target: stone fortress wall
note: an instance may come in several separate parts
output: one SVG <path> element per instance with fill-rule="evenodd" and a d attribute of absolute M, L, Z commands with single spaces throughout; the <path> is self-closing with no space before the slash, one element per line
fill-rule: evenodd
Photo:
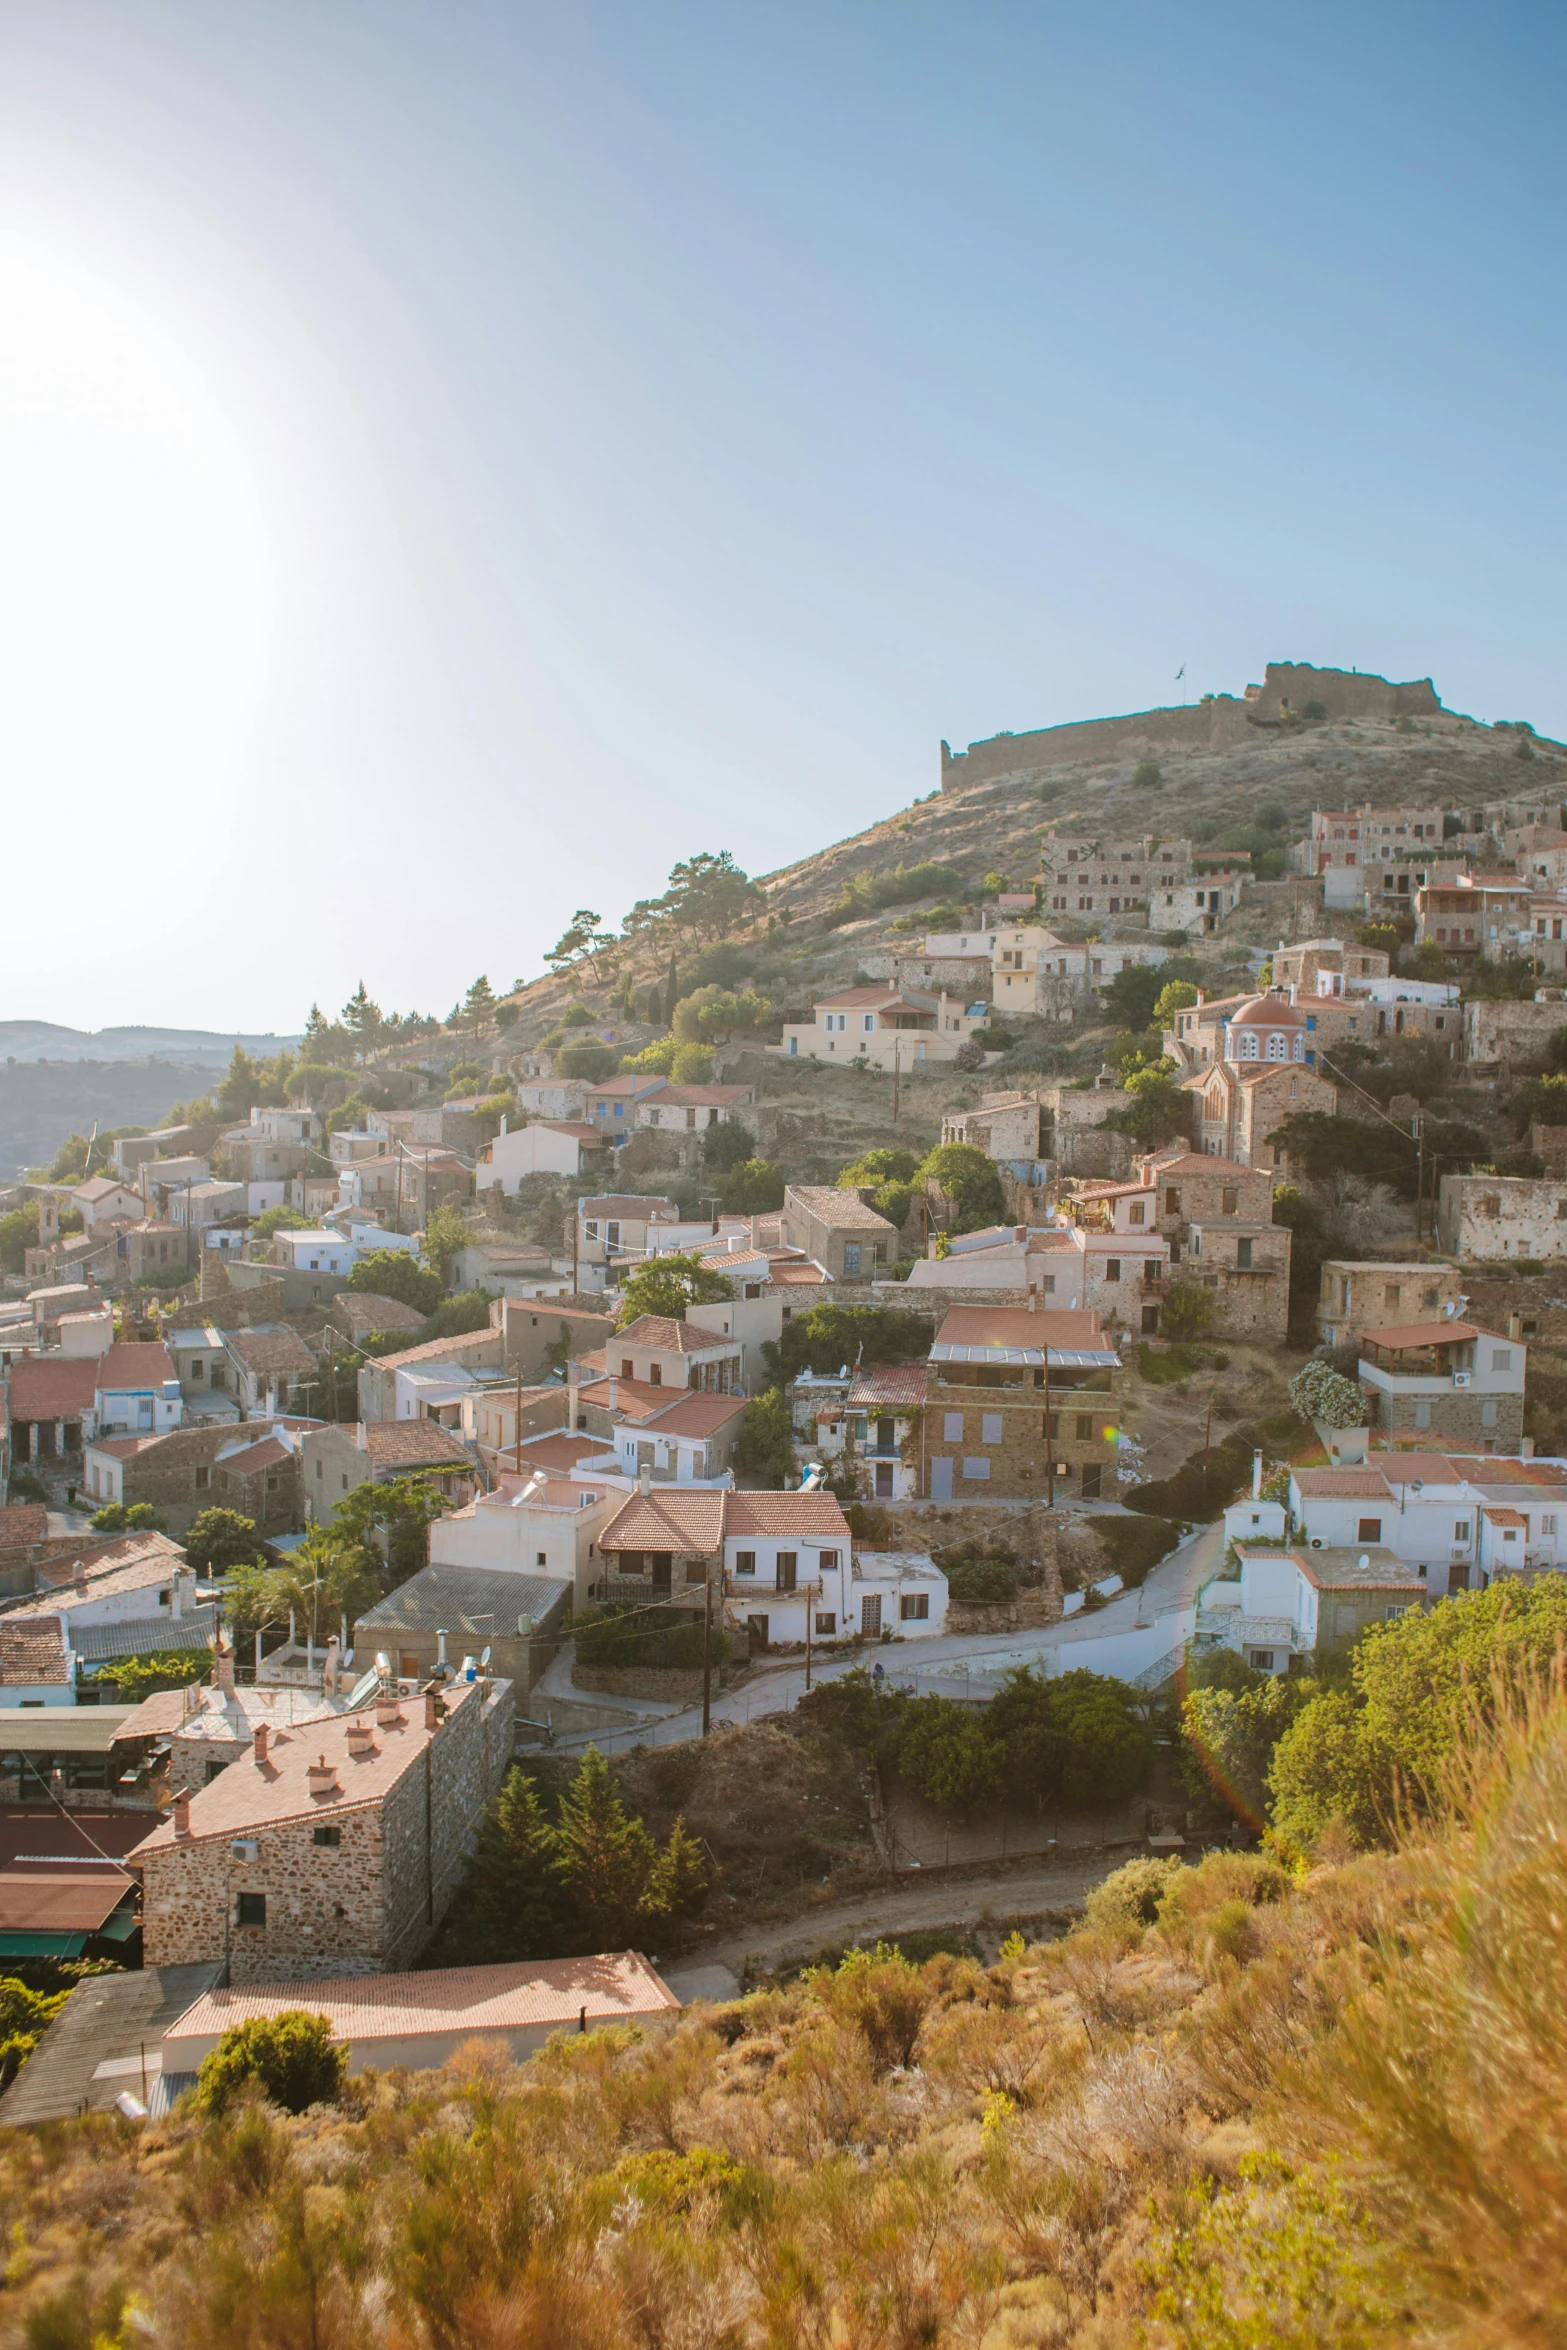
<path fill-rule="evenodd" d="M 1218 750 L 1244 742 L 1250 727 L 1275 725 L 1289 713 L 1299 715 L 1310 702 L 1323 704 L 1331 720 L 1393 720 L 1401 716 L 1440 716 L 1444 711 L 1430 679 L 1393 683 L 1377 675 L 1292 663 L 1268 663 L 1261 687 L 1249 687 L 1244 698 L 1218 694 L 1212 700 L 984 739 L 955 754 L 942 742 L 941 779 L 943 791 L 963 790 L 984 782 L 1041 775 L 1053 768 L 1092 761 L 1138 758 L 1163 752 Z"/>

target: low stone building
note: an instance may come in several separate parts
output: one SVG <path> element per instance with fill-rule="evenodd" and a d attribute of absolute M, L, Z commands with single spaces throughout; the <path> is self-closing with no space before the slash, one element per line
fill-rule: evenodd
<path fill-rule="evenodd" d="M 143 1953 L 149 1967 L 227 1959 L 233 1983 L 399 1971 L 414 1963 L 447 1913 L 479 1824 L 512 1759 L 515 1704 L 510 1681 L 484 1679 L 405 1697 L 392 1693 L 355 1713 L 275 1733 L 258 1724 L 249 1754 L 228 1765 L 205 1788 L 176 1800 L 172 1815 L 137 1846 L 128 1863 L 143 1881 Z"/>
<path fill-rule="evenodd" d="M 1555 1178 L 1500 1177 L 1493 1175 L 1442 1174 L 1439 1182 L 1437 1230 L 1442 1252 L 1465 1262 L 1528 1261 L 1555 1260 L 1567 1252 L 1567 1183 Z"/>
<path fill-rule="evenodd" d="M 218 1500 L 216 1470 L 220 1455 L 240 1453 L 255 1441 L 266 1429 L 238 1429 L 232 1421 L 184 1426 L 161 1435 L 95 1439 L 83 1449 L 83 1484 L 94 1506 L 149 1504 L 160 1512 L 174 1535 L 186 1533 L 195 1516 Z"/>
<path fill-rule="evenodd" d="M 1118 1179 L 1129 1173 L 1136 1147 L 1131 1137 L 1106 1126 L 1105 1119 L 1114 1111 L 1129 1108 L 1133 1097 L 1114 1084 L 1102 1080 L 1085 1087 L 1062 1085 L 1043 1087 L 1039 1094 L 1039 1152 L 1055 1162 L 1061 1176 Z"/>
<path fill-rule="evenodd" d="M 899 1247 L 897 1229 L 863 1200 L 857 1191 L 834 1186 L 787 1186 L 780 1220 L 783 1245 L 798 1250 L 824 1268 L 835 1282 L 869 1280 L 876 1268 L 895 1262 Z"/>
<path fill-rule="evenodd" d="M 218 1505 L 251 1519 L 264 1536 L 301 1531 L 305 1525 L 303 1488 L 300 1459 L 295 1445 L 272 1432 L 261 1434 L 257 1440 L 222 1454 L 214 1464 L 214 1499 Z"/>
<path fill-rule="evenodd" d="M 1349 1343 L 1362 1334 L 1408 1323 L 1415 1318 L 1434 1319 L 1458 1308 L 1461 1286 L 1457 1267 L 1439 1262 L 1327 1260 L 1321 1269 L 1316 1328 L 1323 1344 L 1333 1346 Z"/>
<path fill-rule="evenodd" d="M 1283 1343 L 1289 1318 L 1289 1280 L 1292 1236 L 1288 1228 L 1271 1223 L 1249 1224 L 1226 1219 L 1215 1223 L 1191 1222 L 1182 1278 L 1210 1292 L 1216 1309 L 1211 1334 L 1268 1343 Z"/>
<path fill-rule="evenodd" d="M 297 1441 L 302 1517 L 309 1524 L 327 1522 L 343 1497 L 365 1482 L 388 1483 L 406 1475 L 428 1479 L 453 1498 L 466 1500 L 476 1478 L 475 1464 L 463 1439 L 431 1418 L 351 1423 L 322 1423 L 302 1430 Z"/>
<path fill-rule="evenodd" d="M 1528 1348 L 1523 1343 L 1456 1318 L 1380 1329 L 1366 1334 L 1361 1343 L 1360 1382 L 1368 1403 L 1367 1425 L 1391 1446 L 1400 1442 L 1479 1453 L 1517 1454 L 1522 1438 Z"/>
<path fill-rule="evenodd" d="M 298 1332 L 286 1325 L 269 1328 L 247 1328 L 225 1332 L 224 1347 L 234 1366 L 236 1395 L 244 1417 L 287 1410 L 296 1399 L 307 1400 L 310 1389 L 320 1381 L 317 1359 Z"/>
<path fill-rule="evenodd" d="M 426 1326 L 426 1317 L 400 1300 L 346 1288 L 333 1299 L 327 1310 L 327 1321 L 355 1346 L 362 1345 L 373 1333 L 387 1331 L 408 1332 L 410 1341 Z"/>
<path fill-rule="evenodd" d="M 444 1661 L 458 1671 L 468 1655 L 477 1660 L 489 1649 L 491 1671 L 512 1683 L 520 1696 L 534 1685 L 555 1653 L 574 1602 L 570 1579 L 437 1562 L 421 1570 L 359 1619 L 355 1634 L 355 1656 L 360 1662 L 385 1652 L 393 1671 L 405 1679 L 428 1679 Z"/>

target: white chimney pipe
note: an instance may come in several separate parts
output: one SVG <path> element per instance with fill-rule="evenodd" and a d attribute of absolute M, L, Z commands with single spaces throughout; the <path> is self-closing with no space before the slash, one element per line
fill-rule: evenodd
<path fill-rule="evenodd" d="M 1254 1451 L 1253 1464 L 1252 1493 L 1253 1499 L 1261 1499 L 1263 1455 L 1259 1449 Z"/>

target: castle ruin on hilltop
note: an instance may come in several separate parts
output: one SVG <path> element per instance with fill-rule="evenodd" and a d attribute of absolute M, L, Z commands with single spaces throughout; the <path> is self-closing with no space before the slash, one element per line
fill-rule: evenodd
<path fill-rule="evenodd" d="M 1243 696 L 1217 695 L 1200 702 L 986 738 L 955 755 L 944 740 L 941 746 L 941 782 L 943 791 L 962 790 L 981 783 L 1093 760 L 1134 758 L 1161 752 L 1217 750 L 1243 743 L 1250 728 L 1276 726 L 1291 716 L 1391 721 L 1404 715 L 1426 717 L 1443 714 L 1430 678 L 1396 684 L 1374 674 L 1295 663 L 1268 663 L 1262 685 L 1248 685 Z"/>

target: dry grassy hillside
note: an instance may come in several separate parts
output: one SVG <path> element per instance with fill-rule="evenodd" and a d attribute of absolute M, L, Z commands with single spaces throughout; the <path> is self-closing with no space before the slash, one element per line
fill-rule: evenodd
<path fill-rule="evenodd" d="M 146 2125 L 99 2118 L 12 2135 L 0 2150 L 0 2190 L 11 2249 L 0 2294 L 4 2340 L 36 2350 L 102 2350 L 151 2340 L 173 2350 L 360 2350 L 900 2350 L 1193 2345 L 1193 2350 L 1302 2350 L 1314 2345 L 1557 2343 L 1567 2328 L 1563 1851 L 1557 1829 L 1567 1792 L 1567 1727 L 1559 1699 L 1505 1732 L 1475 1766 L 1445 1830 L 1394 1854 L 1319 1863 L 1298 1876 L 1260 1857 L 1217 1853 L 1195 1868 L 1137 1861 L 1091 1896 L 1085 1926 L 1046 1946 L 1006 1945 L 997 1964 L 871 1954 L 729 2007 L 690 2012 L 666 2040 L 618 2030 L 561 2039 L 520 2069 L 476 2045 L 441 2075 L 368 2077 L 296 2119 L 260 2105 Z"/>

